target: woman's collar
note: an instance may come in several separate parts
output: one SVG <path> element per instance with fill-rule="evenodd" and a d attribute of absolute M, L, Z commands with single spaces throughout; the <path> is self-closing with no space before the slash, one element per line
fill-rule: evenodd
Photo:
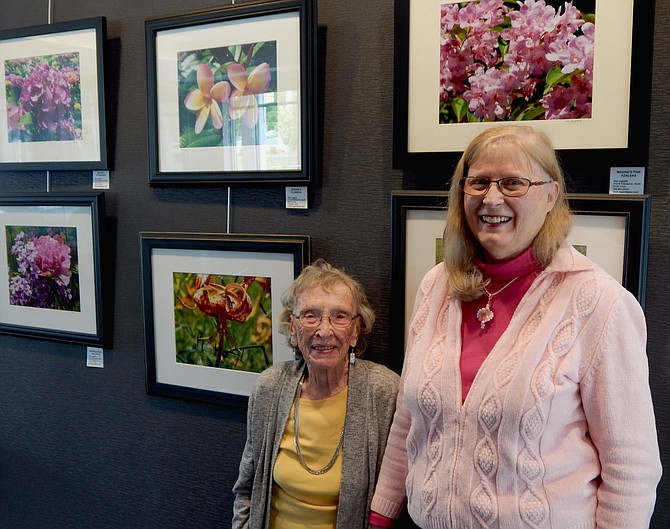
<path fill-rule="evenodd" d="M 539 264 L 534 257 L 531 246 L 522 253 L 504 262 L 486 263 L 479 257 L 474 257 L 473 262 L 482 272 L 485 277 L 489 277 L 495 280 L 503 280 L 526 275 L 533 272 L 542 270 Z"/>

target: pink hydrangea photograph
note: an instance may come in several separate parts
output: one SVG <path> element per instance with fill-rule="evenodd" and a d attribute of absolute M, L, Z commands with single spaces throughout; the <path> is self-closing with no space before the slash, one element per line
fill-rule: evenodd
<path fill-rule="evenodd" d="M 439 124 L 454 123 L 571 119 L 589 119 L 592 112 L 595 29 L 595 0 L 571 1 L 520 0 L 513 2 L 498 0 L 480 0 L 466 3 L 446 3 L 441 5 L 440 36 Z"/>
<path fill-rule="evenodd" d="M 4 60 L 8 127 L 8 142 L 20 142 L 70 141 L 82 138 L 82 125 L 80 63 L 79 52 L 58 54 Z"/>

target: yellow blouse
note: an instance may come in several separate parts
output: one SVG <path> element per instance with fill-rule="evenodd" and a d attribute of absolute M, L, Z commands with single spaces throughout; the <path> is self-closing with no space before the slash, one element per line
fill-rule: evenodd
<path fill-rule="evenodd" d="M 297 456 L 294 442 L 293 411 L 292 407 L 285 428 L 275 463 L 273 474 L 274 481 L 272 491 L 270 529 L 334 529 L 336 525 L 337 510 L 342 468 L 342 456 L 340 452 L 332 468 L 321 475 L 310 474 L 302 465 Z M 320 469 L 328 464 L 337 446 L 345 419 L 347 401 L 348 387 L 338 394 L 322 400 L 300 399 L 299 414 L 299 442 L 304 461 L 312 469 Z"/>

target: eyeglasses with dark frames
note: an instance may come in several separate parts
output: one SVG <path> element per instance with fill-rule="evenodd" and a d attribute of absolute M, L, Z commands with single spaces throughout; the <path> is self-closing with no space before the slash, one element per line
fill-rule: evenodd
<path fill-rule="evenodd" d="M 314 311 L 306 311 L 300 314 L 290 314 L 298 319 L 303 327 L 308 328 L 314 328 L 319 326 L 324 318 L 327 318 L 332 327 L 339 329 L 346 329 L 359 315 L 352 316 L 344 312 L 338 311 L 331 312 L 330 314 L 324 314 Z"/>
<path fill-rule="evenodd" d="M 538 186 L 551 183 L 554 180 L 546 181 L 532 181 L 526 178 L 520 177 L 505 177 L 496 180 L 484 177 L 465 177 L 460 179 L 459 184 L 464 193 L 473 196 L 479 196 L 486 195 L 490 188 L 491 184 L 495 183 L 502 194 L 509 197 L 519 197 L 525 195 L 532 186 Z"/>

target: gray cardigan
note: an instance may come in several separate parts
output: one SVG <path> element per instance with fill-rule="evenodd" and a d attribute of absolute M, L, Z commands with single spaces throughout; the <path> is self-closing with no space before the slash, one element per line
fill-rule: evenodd
<path fill-rule="evenodd" d="M 342 459 L 342 474 L 336 529 L 367 529 L 369 509 L 394 412 L 400 376 L 383 366 L 369 361 L 359 359 L 350 367 L 348 401 Z M 268 529 L 273 467 L 298 383 L 304 368 L 303 360 L 283 363 L 265 370 L 260 376 L 248 405 L 247 437 L 239 468 L 239 477 L 233 488 L 234 500 L 232 529 Z"/>

